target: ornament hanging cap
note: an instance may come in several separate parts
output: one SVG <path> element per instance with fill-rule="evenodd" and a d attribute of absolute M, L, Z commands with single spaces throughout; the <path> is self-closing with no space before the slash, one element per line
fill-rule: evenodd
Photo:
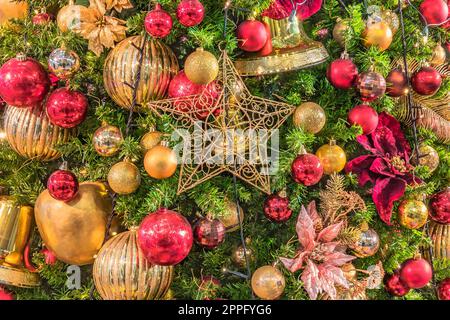
<path fill-rule="evenodd" d="M 64 160 L 61 164 L 59 168 L 61 170 L 68 170 L 68 162 Z"/>

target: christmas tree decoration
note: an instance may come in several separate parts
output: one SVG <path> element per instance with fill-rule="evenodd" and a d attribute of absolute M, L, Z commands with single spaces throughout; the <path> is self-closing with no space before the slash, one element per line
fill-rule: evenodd
<path fill-rule="evenodd" d="M 338 18 L 335 25 L 333 29 L 333 38 L 341 47 L 345 47 L 345 36 L 348 31 L 350 28 L 348 20 L 344 20 L 340 18 Z"/>
<path fill-rule="evenodd" d="M 262 22 L 255 20 L 247 20 L 240 23 L 238 27 L 236 32 L 236 36 L 238 40 L 238 47 L 242 50 L 249 52 L 256 52 L 261 50 L 264 46 L 268 40 L 268 34 L 265 26 Z"/>
<path fill-rule="evenodd" d="M 372 133 L 377 127 L 378 123 L 378 113 L 374 109 L 367 105 L 357 105 L 349 111 L 348 116 L 348 122 L 352 125 L 359 125 L 362 129 L 365 135 Z"/>
<path fill-rule="evenodd" d="M 435 221 L 442 224 L 450 224 L 450 187 L 447 188 L 437 193 L 432 196 L 429 203 L 430 213 L 430 218 Z"/>
<path fill-rule="evenodd" d="M 60 79 L 65 80 L 70 78 L 79 70 L 80 66 L 80 59 L 78 55 L 73 51 L 68 50 L 64 47 L 62 47 L 52 51 L 49 56 L 48 61 L 48 65 L 49 71 L 53 73 Z"/>
<path fill-rule="evenodd" d="M 408 93 L 409 89 L 408 88 L 408 80 L 405 73 L 402 70 L 398 69 L 392 69 L 386 78 L 386 94 L 391 97 L 397 97 L 404 96 Z"/>
<path fill-rule="evenodd" d="M 245 249 L 244 246 L 240 245 L 233 250 L 231 257 L 232 260 L 235 265 L 242 268 L 246 266 L 247 262 L 246 257 L 251 264 L 255 261 L 255 255 L 253 250 L 250 246 L 249 248 L 250 242 L 248 237 L 246 240 L 246 245 Z"/>
<path fill-rule="evenodd" d="M 450 259 L 450 248 L 448 244 L 450 243 L 450 224 L 442 224 L 431 221 L 428 226 L 428 231 L 429 237 L 431 241 L 430 247 L 426 246 L 423 248 L 422 252 L 425 258 L 429 261 L 431 260 L 429 249 L 432 249 L 432 259 Z"/>
<path fill-rule="evenodd" d="M 439 300 L 450 300 L 450 278 L 446 278 L 439 283 L 438 288 L 438 296 Z"/>
<path fill-rule="evenodd" d="M 189 80 L 184 71 L 185 70 L 181 70 L 171 81 L 168 90 L 168 94 L 169 98 L 182 98 L 200 94 L 204 86 L 196 84 Z M 196 108 L 194 103 L 183 105 L 180 101 L 179 108 L 182 110 L 188 111 L 193 108 Z"/>
<path fill-rule="evenodd" d="M 367 72 L 359 73 L 356 83 L 357 87 L 362 101 L 367 102 L 373 101 L 381 97 L 385 93 L 386 89 L 386 82 L 382 75 L 376 72 L 371 71 Z"/>
<path fill-rule="evenodd" d="M 295 126 L 302 129 L 307 132 L 315 134 L 321 131 L 324 126 L 326 122 L 326 116 L 325 112 L 321 106 L 313 102 L 305 102 L 295 109 L 293 117 L 293 122 Z"/>
<path fill-rule="evenodd" d="M 361 229 L 359 235 L 358 239 L 350 246 L 356 256 L 360 258 L 370 257 L 376 254 L 380 246 L 380 240 L 378 235 L 376 231 L 367 227 L 366 224 L 359 228 Z"/>
<path fill-rule="evenodd" d="M 165 179 L 171 177 L 176 171 L 178 162 L 176 153 L 171 149 L 169 148 L 167 143 L 164 141 L 159 145 L 158 145 L 146 152 L 144 159 L 144 166 L 146 171 L 149 176 L 155 179 Z"/>
<path fill-rule="evenodd" d="M 140 36 L 134 36 L 124 40 L 114 47 L 110 52 L 105 61 L 103 72 L 104 85 L 107 92 L 112 99 L 120 106 L 124 108 L 130 108 L 133 104 L 133 89 L 128 84 L 134 87 L 138 73 L 141 75 L 137 84 L 137 93 L 136 100 L 137 106 L 144 106 L 147 102 L 163 98 L 166 94 L 170 81 L 178 73 L 178 63 L 175 55 L 170 48 L 158 40 L 153 39 L 145 42 L 143 53 L 143 64 L 132 63 L 140 60 L 141 54 L 138 48 L 143 47 L 144 37 Z"/>
<path fill-rule="evenodd" d="M 388 23 L 382 21 L 374 23 L 369 23 L 366 27 L 362 35 L 364 45 L 367 47 L 375 46 L 381 51 L 388 49 L 392 42 L 393 37 L 393 33 Z"/>
<path fill-rule="evenodd" d="M 100 155 L 105 157 L 109 157 L 114 155 L 118 152 L 123 141 L 123 137 L 121 132 L 119 128 L 115 126 L 110 125 L 106 123 L 103 123 L 102 126 L 95 131 L 93 137 L 93 145 L 96 152 Z"/>
<path fill-rule="evenodd" d="M 273 222 L 280 223 L 285 222 L 292 216 L 292 211 L 289 207 L 289 200 L 286 196 L 284 192 L 279 193 L 281 194 L 273 194 L 267 197 L 264 203 L 263 210 L 264 214 L 267 218 Z"/>
<path fill-rule="evenodd" d="M 440 162 L 439 155 L 436 150 L 432 147 L 428 145 L 424 145 L 423 143 L 419 145 L 419 159 L 418 164 L 415 157 L 412 159 L 415 165 L 419 165 L 428 167 L 430 173 L 434 172 L 438 167 Z"/>
<path fill-rule="evenodd" d="M 149 132 L 148 132 L 142 137 L 140 141 L 140 145 L 144 153 L 144 154 L 149 150 L 154 147 L 160 144 L 162 140 L 163 135 L 161 132 L 155 131 L 157 130 L 153 127 L 154 128 L 150 128 Z"/>
<path fill-rule="evenodd" d="M 78 180 L 74 173 L 66 169 L 60 169 L 53 172 L 50 176 L 47 181 L 47 188 L 49 193 L 54 199 L 62 201 L 70 201 L 74 199 L 77 194 L 79 189 L 79 185 Z"/>
<path fill-rule="evenodd" d="M 224 225 L 226 229 L 226 232 L 231 232 L 235 231 L 239 229 L 239 224 L 244 222 L 244 211 L 242 207 L 239 207 L 239 215 L 238 210 L 236 203 L 228 199 L 225 199 L 225 210 L 216 214 L 216 218 L 218 218 Z"/>
<path fill-rule="evenodd" d="M 209 249 L 213 249 L 220 245 L 225 239 L 225 227 L 223 223 L 218 219 L 213 219 L 209 217 L 198 219 L 193 228 L 193 233 L 196 243 L 205 248 Z"/>
<path fill-rule="evenodd" d="M 69 32 L 67 31 L 77 32 L 79 31 L 83 23 L 90 22 L 95 20 L 94 13 L 93 11 L 86 7 L 81 5 L 76 5 L 74 0 L 69 0 L 68 4 L 60 9 L 58 13 L 56 18 L 58 27 L 62 32 Z"/>
<path fill-rule="evenodd" d="M 201 281 L 199 286 L 198 289 L 202 296 L 204 300 L 209 300 L 213 298 L 217 295 L 217 290 L 221 285 L 221 284 L 220 280 L 219 280 L 213 276 L 201 276 Z"/>
<path fill-rule="evenodd" d="M 444 47 L 439 43 L 434 47 L 432 57 L 430 63 L 433 66 L 437 66 L 445 63 L 447 59 L 447 54 Z"/>
<path fill-rule="evenodd" d="M 187 58 L 185 62 L 185 67 L 184 71 L 188 79 L 195 84 L 202 85 L 207 85 L 216 79 L 218 75 L 219 70 L 219 66 L 217 58 L 211 53 L 206 51 L 202 48 L 197 48 L 195 52 L 191 53 Z"/>
<path fill-rule="evenodd" d="M 261 50 L 257 53 L 259 56 L 264 57 L 269 55 L 273 52 L 273 48 L 271 32 L 270 26 L 267 22 L 263 22 L 264 26 L 266 30 L 267 36 L 267 40 L 265 44 Z"/>
<path fill-rule="evenodd" d="M 399 272 L 400 278 L 403 283 L 410 288 L 416 289 L 421 288 L 425 286 L 429 283 L 432 278 L 433 271 L 431 266 L 425 259 L 419 258 L 413 258 L 409 259 L 402 264 Z"/>
<path fill-rule="evenodd" d="M 106 231 L 107 218 L 112 209 L 112 204 L 106 188 L 102 183 L 94 182 L 84 182 L 79 185 L 78 195 L 71 201 L 66 202 L 57 200 L 52 197 L 48 190 L 44 190 L 38 197 L 35 204 L 35 217 L 37 226 L 42 239 L 46 247 L 53 252 L 58 259 L 68 264 L 80 265 L 84 265 L 93 263 L 94 257 L 100 249 L 103 243 Z"/>
<path fill-rule="evenodd" d="M 44 255 L 44 263 L 49 266 L 51 266 L 55 264 L 58 261 L 56 257 L 53 252 L 46 248 L 44 248 L 39 252 Z"/>
<path fill-rule="evenodd" d="M 285 287 L 285 279 L 282 273 L 275 267 L 269 265 L 258 268 L 253 274 L 251 280 L 251 286 L 253 291 L 260 299 L 267 300 L 275 300 L 281 297 L 284 291 Z"/>
<path fill-rule="evenodd" d="M 291 174 L 294 181 L 300 184 L 307 186 L 315 185 L 319 182 L 323 175 L 323 167 L 318 157 L 312 154 L 307 153 L 303 153 L 298 155 L 293 162 L 291 166 Z"/>
<path fill-rule="evenodd" d="M 319 159 L 323 167 L 324 174 L 328 174 L 337 173 L 343 170 L 345 166 L 346 162 L 346 156 L 344 150 L 336 144 L 336 141 L 332 139 L 328 144 L 322 146 L 316 151 L 316 155 Z"/>
<path fill-rule="evenodd" d="M 174 211 L 162 208 L 148 215 L 144 218 L 139 227 L 138 234 L 138 243 L 144 255 L 150 263 L 165 266 L 169 266 L 177 264 L 186 258 L 192 248 L 193 240 L 193 232 L 191 226 L 185 217 Z"/>
<path fill-rule="evenodd" d="M 51 14 L 44 12 L 43 12 L 35 14 L 32 18 L 32 23 L 35 25 L 47 25 L 54 20 L 54 16 Z"/>
<path fill-rule="evenodd" d="M 159 38 L 163 38 L 169 35 L 172 29 L 173 23 L 171 16 L 165 11 L 164 11 L 159 3 L 157 3 L 154 9 L 147 13 L 144 23 L 145 31 L 153 37 Z"/>
<path fill-rule="evenodd" d="M 287 17 L 295 13 L 300 20 L 305 20 L 315 14 L 321 9 L 323 0 L 295 0 L 291 1 L 277 0 L 273 0 L 271 5 L 261 15 L 269 17 L 272 19 L 282 19 Z"/>
<path fill-rule="evenodd" d="M 16 57 L 9 60 L 0 67 L 0 97 L 9 105 L 17 107 L 32 107 L 38 105 L 43 101 L 49 90 L 50 86 L 50 81 L 47 73 L 39 62 L 22 54 L 18 54 Z"/>
<path fill-rule="evenodd" d="M 399 223 L 406 228 L 411 229 L 416 229 L 420 228 L 426 224 L 428 216 L 428 210 L 426 205 L 422 201 L 414 200 L 405 200 L 400 203 L 398 209 L 399 219 Z"/>
<path fill-rule="evenodd" d="M 389 26 L 394 36 L 396 34 L 400 26 L 400 22 L 398 16 L 394 11 L 390 10 L 383 10 L 381 13 L 381 17 L 382 21 L 386 22 Z"/>
<path fill-rule="evenodd" d="M 19 2 L 14 1 L 10 0 L 0 0 L 0 26 L 6 26 L 10 20 L 15 19 L 22 19 L 26 18 L 28 11 L 29 5 L 28 7 L 28 2 L 23 1 Z"/>
<path fill-rule="evenodd" d="M 449 10 L 445 0 L 424 0 L 419 7 L 420 12 L 425 21 L 427 25 L 439 25 L 443 23 L 447 20 L 449 14 Z"/>
<path fill-rule="evenodd" d="M 134 192 L 139 188 L 141 181 L 141 176 L 138 167 L 129 161 L 125 160 L 117 163 L 113 166 L 111 168 L 108 174 L 107 179 L 109 187 L 116 193 L 121 195 L 125 195 L 130 194 Z"/>
<path fill-rule="evenodd" d="M 358 71 L 357 67 L 349 57 L 345 51 L 339 59 L 334 60 L 328 67 L 326 77 L 334 87 L 338 89 L 350 89 L 354 84 L 356 80 L 358 75 Z"/>
<path fill-rule="evenodd" d="M 147 261 L 142 251 L 137 244 L 137 228 L 131 228 L 130 231 L 126 231 L 112 238 L 102 246 L 95 260 L 93 268 L 93 275 L 95 287 L 103 300 L 159 300 L 164 298 L 168 291 L 172 282 L 174 273 L 174 267 L 154 265 Z"/>
<path fill-rule="evenodd" d="M 31 159 L 45 161 L 50 161 L 59 158 L 61 154 L 56 150 L 56 146 L 62 144 L 67 143 L 71 137 L 75 135 L 74 129 L 64 129 L 53 125 L 49 120 L 43 107 L 37 105 L 34 109 L 28 108 L 19 108 L 8 106 L 5 110 L 4 114 L 3 127 L 6 134 L 6 139 L 12 149 L 22 156 Z"/>
<path fill-rule="evenodd" d="M 434 95 L 439 89 L 442 83 L 442 77 L 436 69 L 432 67 L 422 67 L 412 75 L 411 80 L 411 85 L 415 92 L 420 95 Z"/>
<path fill-rule="evenodd" d="M 198 25 L 202 22 L 204 18 L 205 12 L 204 6 L 202 4 L 199 0 L 181 0 L 177 7 L 176 15 L 178 20 L 183 26 L 188 27 L 192 27 Z"/>
<path fill-rule="evenodd" d="M 410 288 L 405 284 L 404 284 L 400 278 L 399 272 L 398 271 L 392 274 L 386 274 L 384 278 L 384 280 L 385 290 L 392 295 L 400 297 L 405 296 L 410 290 Z"/>
<path fill-rule="evenodd" d="M 66 87 L 60 88 L 52 92 L 46 100 L 46 113 L 51 123 L 57 126 L 68 129 L 73 128 L 82 123 L 86 117 L 88 109 L 88 101 L 84 94 L 77 91 L 73 91 Z"/>
<path fill-rule="evenodd" d="M 0 286 L 0 299 L 1 301 L 14 300 L 14 295 L 6 290 L 4 288 Z"/>
<path fill-rule="evenodd" d="M 343 272 L 344 276 L 348 281 L 352 281 L 357 280 L 357 272 L 355 267 L 351 262 L 344 264 L 341 268 L 341 269 Z"/>

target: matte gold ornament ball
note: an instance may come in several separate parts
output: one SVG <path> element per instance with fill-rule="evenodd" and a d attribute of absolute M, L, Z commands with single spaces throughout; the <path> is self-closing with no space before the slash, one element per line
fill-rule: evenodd
<path fill-rule="evenodd" d="M 298 128 L 302 128 L 304 131 L 315 134 L 321 131 L 324 126 L 326 122 L 326 116 L 323 108 L 319 105 L 313 102 L 306 102 L 297 107 L 293 116 L 293 121 L 294 125 Z"/>
<path fill-rule="evenodd" d="M 251 285 L 254 293 L 260 298 L 266 300 L 274 300 L 279 298 L 283 294 L 285 287 L 285 279 L 282 273 L 276 268 L 272 266 L 268 265 L 259 268 L 253 273 L 251 281 Z"/>
<path fill-rule="evenodd" d="M 345 47 L 345 35 L 347 31 L 348 29 L 349 31 L 349 21 L 338 18 L 336 23 L 333 29 L 333 37 L 336 42 L 342 47 Z"/>
<path fill-rule="evenodd" d="M 346 162 L 346 155 L 343 149 L 337 145 L 335 140 L 330 140 L 330 143 L 322 146 L 316 151 L 316 155 L 319 159 L 323 167 L 325 174 L 337 173 L 343 170 L 345 166 Z"/>
<path fill-rule="evenodd" d="M 115 193 L 123 195 L 130 194 L 134 192 L 139 188 L 141 181 L 141 176 L 138 167 L 129 161 L 122 161 L 115 164 L 110 170 L 108 174 L 107 180 L 110 187 Z"/>
<path fill-rule="evenodd" d="M 167 146 L 166 144 L 162 144 L 154 147 L 147 152 L 144 158 L 144 167 L 149 176 L 155 179 L 163 179 L 171 177 L 175 172 L 177 168 L 177 157 L 174 151 Z"/>
<path fill-rule="evenodd" d="M 376 46 L 382 51 L 386 50 L 391 45 L 393 37 L 392 31 L 388 24 L 388 23 L 382 21 L 380 22 L 374 23 L 367 25 L 364 31 L 362 36 L 364 41 L 364 45 L 367 47 Z"/>
<path fill-rule="evenodd" d="M 104 124 L 96 130 L 93 136 L 93 145 L 97 153 L 102 156 L 109 157 L 114 155 L 118 152 L 123 141 L 123 137 L 121 132 L 118 127 L 106 124 Z"/>
<path fill-rule="evenodd" d="M 189 80 L 196 84 L 202 85 L 206 85 L 210 83 L 216 79 L 218 75 L 219 70 L 219 66 L 217 58 L 210 52 L 206 51 L 202 48 L 197 48 L 195 52 L 191 53 L 187 58 L 185 62 L 185 68 L 184 70 L 186 75 Z"/>
<path fill-rule="evenodd" d="M 420 228 L 426 224 L 428 217 L 428 210 L 426 205 L 422 201 L 414 200 L 408 200 L 401 201 L 401 203 L 398 208 L 398 213 L 399 223 L 406 228 L 411 229 L 416 229 Z"/>
<path fill-rule="evenodd" d="M 428 145 L 422 144 L 420 144 L 419 147 L 419 164 L 423 166 L 425 166 L 429 168 L 430 173 L 434 171 L 438 168 L 440 161 L 439 155 L 436 150 L 432 147 Z M 413 162 L 416 164 L 417 161 L 415 157 L 413 157 Z"/>
<path fill-rule="evenodd" d="M 140 145 L 145 154 L 145 152 L 146 152 L 152 148 L 160 144 L 162 139 L 163 134 L 162 133 L 157 131 L 153 128 L 141 138 Z"/>

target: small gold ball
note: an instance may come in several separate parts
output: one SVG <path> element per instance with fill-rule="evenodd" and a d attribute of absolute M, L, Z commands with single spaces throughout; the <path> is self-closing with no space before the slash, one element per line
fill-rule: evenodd
<path fill-rule="evenodd" d="M 411 229 L 417 229 L 422 227 L 427 222 L 428 216 L 428 210 L 426 205 L 422 201 L 414 200 L 404 200 L 399 206 L 398 211 L 400 224 L 406 228 Z"/>
<path fill-rule="evenodd" d="M 349 31 L 349 22 L 346 20 L 339 19 L 333 29 L 333 37 L 336 42 L 342 47 L 345 47 L 345 35 L 347 31 L 348 29 Z"/>
<path fill-rule="evenodd" d="M 333 139 L 330 143 L 322 146 L 316 151 L 316 155 L 319 159 L 323 167 L 325 174 L 337 173 L 343 170 L 345 166 L 346 162 L 346 155 L 344 151 L 341 147 L 336 145 Z"/>
<path fill-rule="evenodd" d="M 101 127 L 97 129 L 93 136 L 93 144 L 95 149 L 98 154 L 102 156 L 109 157 L 114 155 L 120 150 L 120 146 L 123 141 L 123 137 L 121 132 L 119 128 L 111 125 L 106 124 Z"/>
<path fill-rule="evenodd" d="M 160 132 L 156 131 L 152 131 L 147 133 L 141 138 L 140 145 L 144 153 L 154 147 L 160 144 L 163 134 Z"/>
<path fill-rule="evenodd" d="M 177 158 L 175 152 L 167 146 L 158 145 L 147 151 L 144 160 L 144 166 L 146 171 L 150 177 L 157 179 L 163 179 L 171 177 L 176 171 L 177 167 Z"/>
<path fill-rule="evenodd" d="M 434 172 L 438 167 L 440 162 L 439 154 L 437 152 L 434 148 L 428 145 L 423 144 L 419 144 L 419 163 L 420 165 L 428 167 L 430 173 Z M 413 157 L 413 161 L 417 166 L 417 161 L 415 157 Z"/>
<path fill-rule="evenodd" d="M 431 60 L 431 65 L 436 66 L 442 64 L 444 64 L 446 61 L 446 53 L 445 49 L 441 44 L 437 44 L 435 48 L 433 50 L 433 54 Z"/>
<path fill-rule="evenodd" d="M 218 75 L 219 70 L 219 66 L 217 58 L 211 53 L 202 49 L 203 48 L 198 48 L 197 50 L 189 55 L 185 62 L 185 68 L 184 70 L 186 75 L 189 80 L 196 84 L 202 85 L 206 85 L 210 83 L 216 79 Z"/>
<path fill-rule="evenodd" d="M 239 214 L 239 220 L 238 217 L 237 212 L 237 208 L 236 204 L 232 201 L 226 198 L 225 203 L 225 211 L 222 213 L 216 216 L 224 225 L 226 229 L 226 232 L 231 232 L 235 231 L 239 229 L 239 221 L 240 219 L 242 223 L 244 219 L 244 212 L 242 208 L 243 207 L 240 207 Z"/>
<path fill-rule="evenodd" d="M 390 46 L 392 42 L 393 36 L 392 30 L 386 22 L 381 21 L 381 22 L 374 23 L 368 25 L 363 33 L 364 44 L 366 47 L 375 46 L 379 48 L 382 51 L 386 50 Z"/>
<path fill-rule="evenodd" d="M 293 116 L 293 122 L 296 127 L 301 128 L 305 131 L 311 133 L 315 134 L 321 131 L 324 126 L 326 122 L 326 116 L 324 111 L 322 107 L 316 103 L 310 102 L 306 102 L 297 107 Z"/>
<path fill-rule="evenodd" d="M 121 161 L 123 162 L 116 163 L 110 170 L 107 177 L 108 183 L 110 187 L 114 192 L 122 195 L 129 194 L 135 192 L 138 188 L 141 182 L 141 176 L 138 168 L 132 163 L 128 161 Z"/>

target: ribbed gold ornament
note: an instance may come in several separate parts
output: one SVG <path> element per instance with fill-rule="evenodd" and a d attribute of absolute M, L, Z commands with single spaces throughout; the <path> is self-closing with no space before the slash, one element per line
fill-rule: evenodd
<path fill-rule="evenodd" d="M 431 242 L 433 254 L 433 259 L 450 259 L 450 225 L 445 225 L 437 223 L 433 221 L 429 221 L 429 235 L 431 239 Z M 430 257 L 428 248 L 424 248 L 423 253 L 425 258 L 429 260 Z"/>
<path fill-rule="evenodd" d="M 142 47 L 142 42 L 145 39 L 141 36 L 134 36 L 126 39 L 119 43 L 109 54 L 105 62 L 103 75 L 105 89 L 113 100 L 120 106 L 124 108 L 131 108 L 133 97 L 133 91 L 132 87 L 135 83 L 139 68 L 140 66 L 140 80 L 138 84 L 136 101 L 139 106 L 151 101 L 160 99 L 165 97 L 170 82 L 173 76 L 179 71 L 177 59 L 175 55 L 170 48 L 158 40 L 148 40 L 144 47 L 142 64 L 139 63 L 141 55 L 138 49 Z"/>
<path fill-rule="evenodd" d="M 137 228 L 132 228 L 131 230 L 122 233 L 112 238 L 106 242 L 98 254 L 93 267 L 93 275 L 95 286 L 101 297 L 105 300 L 152 300 L 163 299 L 166 295 L 170 287 L 173 277 L 173 266 L 163 266 L 153 265 L 147 261 L 137 243 Z"/>

